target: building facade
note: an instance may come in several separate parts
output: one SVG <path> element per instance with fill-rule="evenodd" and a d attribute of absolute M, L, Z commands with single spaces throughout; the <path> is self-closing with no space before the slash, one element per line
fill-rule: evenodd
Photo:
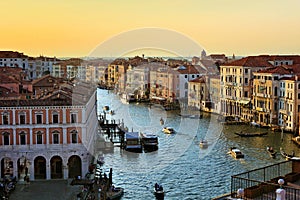
<path fill-rule="evenodd" d="M 96 99 L 96 90 L 83 83 L 76 83 L 77 87 L 74 87 L 72 93 L 57 90 L 42 99 L 20 100 L 4 101 L 0 101 L 0 150 L 1 166 L 0 164 L 1 177 L 8 175 L 16 176 L 21 182 L 26 175 L 30 180 L 41 179 L 65 179 L 83 175 L 91 162 L 94 146 L 94 137 L 97 132 Z"/>

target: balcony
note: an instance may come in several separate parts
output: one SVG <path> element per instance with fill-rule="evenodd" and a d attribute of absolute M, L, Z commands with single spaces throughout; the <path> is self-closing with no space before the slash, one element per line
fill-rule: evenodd
<path fill-rule="evenodd" d="M 263 200 L 274 199 L 276 198 L 276 190 L 281 186 L 277 183 L 279 179 L 284 179 L 285 183 L 282 187 L 286 192 L 286 199 L 299 199 L 300 193 L 298 184 L 292 184 L 295 182 L 299 181 L 300 173 L 293 167 L 297 164 L 290 161 L 287 161 L 279 163 L 247 172 L 232 176 L 231 181 L 231 195 L 229 196 L 236 198 L 238 189 L 240 188 L 244 189 L 244 199 L 259 199 Z"/>

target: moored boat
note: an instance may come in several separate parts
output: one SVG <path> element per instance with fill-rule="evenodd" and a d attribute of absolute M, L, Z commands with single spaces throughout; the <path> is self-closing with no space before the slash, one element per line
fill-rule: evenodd
<path fill-rule="evenodd" d="M 171 134 L 175 133 L 175 130 L 171 127 L 164 127 L 162 130 L 163 132 L 167 134 Z"/>
<path fill-rule="evenodd" d="M 158 139 L 157 135 L 156 135 L 152 133 L 144 132 L 146 133 L 140 133 L 141 142 L 145 150 L 146 149 L 157 149 L 158 147 Z"/>
<path fill-rule="evenodd" d="M 232 147 L 228 153 L 232 155 L 231 156 L 237 159 L 244 158 L 244 154 L 238 149 L 236 147 Z"/>
<path fill-rule="evenodd" d="M 268 132 L 264 132 L 252 133 L 244 132 L 240 131 L 242 132 L 235 132 L 236 135 L 243 137 L 255 137 L 264 136 L 268 134 Z"/>
<path fill-rule="evenodd" d="M 125 135 L 125 150 L 130 151 L 138 152 L 142 152 L 142 146 L 140 140 L 139 133 L 137 132 L 126 132 Z"/>
<path fill-rule="evenodd" d="M 120 187 L 113 187 L 106 193 L 107 199 L 112 200 L 120 199 L 122 196 L 124 192 L 124 189 Z"/>

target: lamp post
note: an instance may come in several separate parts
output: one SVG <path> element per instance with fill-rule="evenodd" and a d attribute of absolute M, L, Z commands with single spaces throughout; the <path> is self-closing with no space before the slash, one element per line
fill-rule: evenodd
<path fill-rule="evenodd" d="M 283 188 L 282 186 L 284 183 L 284 179 L 280 179 L 279 178 L 278 183 L 280 186 L 280 188 L 276 190 L 276 200 L 285 200 L 286 192 Z"/>
<path fill-rule="evenodd" d="M 244 195 L 244 189 L 240 188 L 237 190 L 237 194 L 238 200 L 242 200 Z"/>

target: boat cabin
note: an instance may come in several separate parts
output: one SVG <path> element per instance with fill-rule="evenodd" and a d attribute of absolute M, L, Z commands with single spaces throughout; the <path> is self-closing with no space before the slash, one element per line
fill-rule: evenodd
<path fill-rule="evenodd" d="M 125 135 L 125 150 L 129 151 L 133 151 L 140 152 L 142 151 L 142 146 L 140 140 L 139 133 L 137 132 L 126 132 Z"/>

